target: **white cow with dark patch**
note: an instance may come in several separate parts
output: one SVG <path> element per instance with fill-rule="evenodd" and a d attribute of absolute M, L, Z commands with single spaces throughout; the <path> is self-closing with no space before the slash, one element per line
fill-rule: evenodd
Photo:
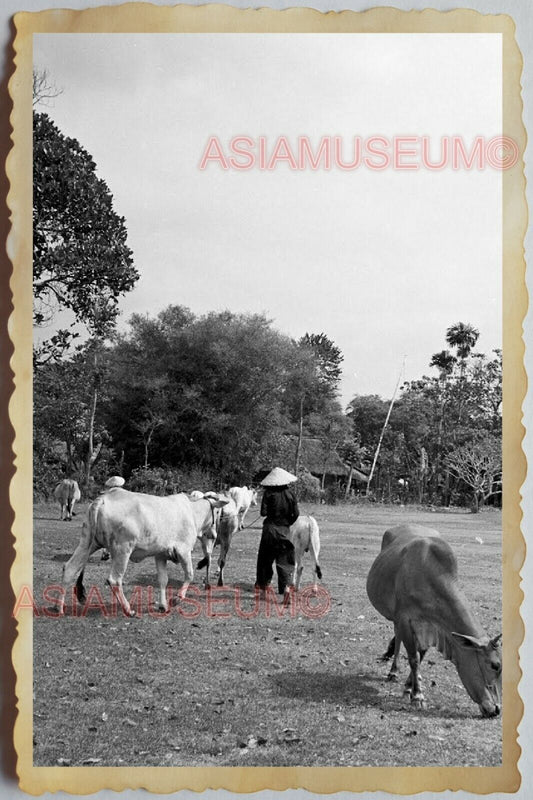
<path fill-rule="evenodd" d="M 237 512 L 239 516 L 239 527 L 240 529 L 244 528 L 244 520 L 249 508 L 257 506 L 257 490 L 244 486 L 242 487 L 233 487 L 229 489 L 229 495 L 235 503 L 237 508 Z"/>
<path fill-rule="evenodd" d="M 319 528 L 315 518 L 311 516 L 300 515 L 296 521 L 290 528 L 291 539 L 293 542 L 295 550 L 295 590 L 299 590 L 303 568 L 303 557 L 306 552 L 310 552 L 312 558 L 314 563 L 314 569 L 315 575 L 314 588 L 317 592 L 317 587 L 316 578 L 322 580 L 322 572 L 318 561 L 320 550 Z"/>
<path fill-rule="evenodd" d="M 56 487 L 54 491 L 54 498 L 60 502 L 60 520 L 64 518 L 68 520 L 72 519 L 75 502 L 81 500 L 81 493 L 77 482 L 72 479 L 63 479 Z"/>
<path fill-rule="evenodd" d="M 483 717 L 497 716 L 501 710 L 502 658 L 499 635 L 490 639 L 475 618 L 457 583 L 457 562 L 451 547 L 435 530 L 416 525 L 404 524 L 386 531 L 383 537 L 381 549 L 368 574 L 367 593 L 372 604 L 380 614 L 394 623 L 394 637 L 385 656 L 395 655 L 388 679 L 396 679 L 400 646 L 404 643 L 411 670 L 404 691 L 416 708 L 423 708 L 425 704 L 420 681 L 419 666 L 429 646 L 436 646 L 445 657 L 453 662 L 464 686 L 473 701 L 478 704 Z"/>
<path fill-rule="evenodd" d="M 90 505 L 78 547 L 63 569 L 63 584 L 65 589 L 75 582 L 78 600 L 84 600 L 83 571 L 91 554 L 102 548 L 109 550 L 111 562 L 108 582 L 127 615 L 135 616 L 123 592 L 122 581 L 129 561 L 138 562 L 151 555 L 155 558 L 159 590 L 159 608 L 164 611 L 168 610 L 166 591 L 168 581 L 167 560 L 181 564 L 186 578 L 177 595 L 183 600 L 193 575 L 192 552 L 197 539 L 201 540 L 205 558 L 207 585 L 209 578 L 210 558 L 216 536 L 215 521 L 215 510 L 227 504 L 227 500 L 210 497 L 192 502 L 185 494 L 160 497 L 128 491 L 121 488 L 112 488 L 101 495 Z M 64 609 L 64 596 L 60 603 L 60 614 Z"/>

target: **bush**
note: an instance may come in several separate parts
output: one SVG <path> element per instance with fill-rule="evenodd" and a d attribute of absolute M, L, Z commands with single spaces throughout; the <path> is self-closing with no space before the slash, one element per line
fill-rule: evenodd
<path fill-rule="evenodd" d="M 133 491 L 162 496 L 165 495 L 175 494 L 182 491 L 180 475 L 178 471 L 167 467 L 161 467 L 147 468 L 141 467 L 133 470 L 127 482 L 126 488 Z"/>
<path fill-rule="evenodd" d="M 163 496 L 183 492 L 188 493 L 194 490 L 205 491 L 218 488 L 217 482 L 211 473 L 200 468 L 193 468 L 188 471 L 183 471 L 169 467 L 159 467 L 147 468 L 141 467 L 133 470 L 124 487 L 132 491 Z"/>
<path fill-rule="evenodd" d="M 325 488 L 324 493 L 324 497 L 326 504 L 333 505 L 337 504 L 337 502 L 345 500 L 345 489 L 337 484 L 330 484 Z"/>
<path fill-rule="evenodd" d="M 322 492 L 320 484 L 320 480 L 308 472 L 305 472 L 300 474 L 294 486 L 297 499 L 304 502 L 320 502 L 322 496 Z"/>
<path fill-rule="evenodd" d="M 33 496 L 35 502 L 46 501 L 52 498 L 54 489 L 61 480 L 66 477 L 61 463 L 57 462 L 47 462 L 34 455 L 33 466 Z"/>

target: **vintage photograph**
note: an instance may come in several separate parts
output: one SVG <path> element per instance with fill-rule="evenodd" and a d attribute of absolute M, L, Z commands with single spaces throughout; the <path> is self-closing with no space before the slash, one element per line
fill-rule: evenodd
<path fill-rule="evenodd" d="M 504 177 L 520 160 L 519 146 L 503 126 L 501 37 L 482 33 L 49 33 L 33 34 L 33 585 L 19 592 L 15 613 L 33 616 L 33 766 L 38 767 L 500 767 L 503 763 L 505 705 L 502 495 L 506 487 L 502 450 L 502 367 L 507 363 L 502 308 Z"/>

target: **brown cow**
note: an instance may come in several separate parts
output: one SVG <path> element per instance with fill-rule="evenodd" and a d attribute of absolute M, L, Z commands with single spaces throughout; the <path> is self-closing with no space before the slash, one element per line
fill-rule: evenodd
<path fill-rule="evenodd" d="M 401 644 L 405 645 L 410 666 L 410 674 L 405 686 L 405 693 L 410 695 L 412 704 L 420 708 L 426 706 L 420 685 L 419 666 L 429 646 L 436 646 L 445 657 L 453 662 L 461 680 L 472 700 L 479 705 L 483 717 L 493 717 L 500 713 L 501 703 L 502 659 L 499 635 L 490 640 L 471 613 L 466 600 L 457 585 L 457 562 L 451 547 L 442 539 L 437 531 L 416 525 L 405 524 L 389 530 L 384 534 L 381 551 L 371 567 L 367 581 L 367 591 L 370 601 L 380 614 L 394 623 L 395 638 L 388 651 L 394 647 L 394 658 L 389 678 L 394 679 L 397 672 L 397 660 Z"/>

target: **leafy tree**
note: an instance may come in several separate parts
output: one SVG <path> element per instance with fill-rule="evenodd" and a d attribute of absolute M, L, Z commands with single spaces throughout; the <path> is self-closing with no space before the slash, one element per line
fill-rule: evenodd
<path fill-rule="evenodd" d="M 340 404 L 334 400 L 330 400 L 321 413 L 315 413 L 310 416 L 308 426 L 309 432 L 313 435 L 319 438 L 322 446 L 323 462 L 323 466 L 321 482 L 321 488 L 324 489 L 327 463 L 331 456 L 341 454 L 341 446 L 345 442 L 350 428 L 349 421 L 343 413 Z"/>
<path fill-rule="evenodd" d="M 94 384 L 96 380 L 99 392 L 105 364 L 101 364 L 98 378 L 93 376 L 94 343 L 90 341 L 78 348 L 76 353 L 70 358 L 43 364 L 36 372 L 34 380 L 34 428 L 35 446 L 44 461 L 63 462 L 66 475 L 74 474 L 88 488 L 92 468 L 109 438 L 101 417 L 97 415 L 97 408 Z"/>
<path fill-rule="evenodd" d="M 195 466 L 219 475 L 222 481 L 249 481 L 253 473 L 270 460 L 286 422 L 283 405 L 285 389 L 297 348 L 289 338 L 273 330 L 270 321 L 262 315 L 240 315 L 225 311 L 196 318 L 186 309 L 174 305 L 153 318 L 133 316 L 128 334 L 119 337 L 110 355 L 112 396 L 107 406 L 106 418 L 117 447 L 126 452 L 126 463 L 131 467 L 147 462 L 146 446 L 149 434 L 150 465 Z"/>
<path fill-rule="evenodd" d="M 304 420 L 307 415 L 325 410 L 329 401 L 335 398 L 338 392 L 338 386 L 342 373 L 341 364 L 344 358 L 341 351 L 324 333 L 316 334 L 306 333 L 298 342 L 299 351 L 296 368 L 293 372 L 292 393 L 296 400 L 298 427 L 298 436 L 295 456 L 294 471 L 298 474 L 304 427 Z"/>
<path fill-rule="evenodd" d="M 317 376 L 320 388 L 324 395 L 331 397 L 336 396 L 342 373 L 341 365 L 344 357 L 340 349 L 327 337 L 325 333 L 315 334 L 306 333 L 299 341 L 299 345 L 303 348 L 306 348 L 312 352 L 316 365 Z"/>
<path fill-rule="evenodd" d="M 57 331 L 36 349 L 35 358 L 37 365 L 61 356 L 77 334 L 75 324 L 85 325 L 93 336 L 102 339 L 109 335 L 116 321 L 119 297 L 133 288 L 138 276 L 133 264 L 132 253 L 126 243 L 127 233 L 124 218 L 117 215 L 113 208 L 112 196 L 105 182 L 97 176 L 95 162 L 76 140 L 63 135 L 46 114 L 34 112 L 33 143 L 33 258 L 34 322 L 38 329 L 51 322 L 59 312 L 68 312 L 72 319 L 68 326 Z"/>

